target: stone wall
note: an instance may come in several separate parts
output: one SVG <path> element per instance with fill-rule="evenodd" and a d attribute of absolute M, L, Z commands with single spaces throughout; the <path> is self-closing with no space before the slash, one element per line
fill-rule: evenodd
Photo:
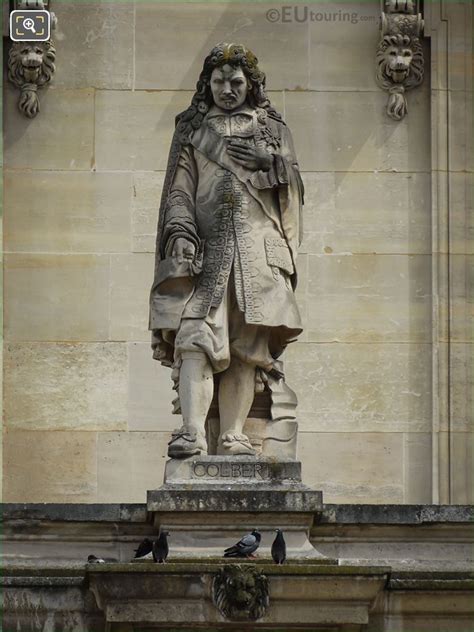
<path fill-rule="evenodd" d="M 299 262 L 299 299 L 305 322 L 305 334 L 287 353 L 288 380 L 299 393 L 300 451 L 306 483 L 323 490 L 326 502 L 427 503 L 437 496 L 431 486 L 440 466 L 448 469 L 448 502 L 469 502 L 470 410 L 472 376 L 468 359 L 472 341 L 468 313 L 470 303 L 468 230 L 465 207 L 470 172 L 466 136 L 455 126 L 451 142 L 464 143 L 465 159 L 453 165 L 450 226 L 456 256 L 449 258 L 448 310 L 455 315 L 448 338 L 433 338 L 439 303 L 433 255 L 433 128 L 430 104 L 437 86 L 431 86 L 429 41 L 425 41 L 426 71 L 424 86 L 408 94 L 409 116 L 396 123 L 385 115 L 386 95 L 374 83 L 374 57 L 378 36 L 378 1 L 324 5 L 316 2 L 307 5 L 322 16 L 321 21 L 290 13 L 289 21 L 270 22 L 268 11 L 281 6 L 261 3 L 56 2 L 53 7 L 58 16 L 56 76 L 50 88 L 40 93 L 42 112 L 31 122 L 16 112 L 17 92 L 6 84 L 5 181 L 5 500 L 9 502 L 143 502 L 146 490 L 161 484 L 168 436 L 178 421 L 171 414 L 170 372 L 151 360 L 147 327 L 148 294 L 153 274 L 154 240 L 160 192 L 175 115 L 188 105 L 204 56 L 217 41 L 239 41 L 255 51 L 266 74 L 271 98 L 292 129 L 306 187 L 305 236 Z M 450 40 L 457 56 L 448 94 L 459 114 L 473 85 L 466 86 L 465 51 L 470 16 L 467 3 L 453 3 Z M 440 341 L 449 347 L 448 393 L 452 406 L 442 428 L 433 424 L 439 386 L 432 370 Z M 448 453 L 433 451 L 433 432 L 448 430 Z M 440 129 L 446 127 L 446 113 L 439 113 Z"/>

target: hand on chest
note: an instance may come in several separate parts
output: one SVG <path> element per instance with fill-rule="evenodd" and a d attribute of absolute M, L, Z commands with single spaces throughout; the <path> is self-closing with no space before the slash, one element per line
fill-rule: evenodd
<path fill-rule="evenodd" d="M 208 127 L 225 140 L 224 147 L 226 155 L 235 164 L 252 171 L 260 170 L 268 171 L 273 164 L 272 147 L 269 146 L 261 132 L 261 125 L 255 112 L 238 112 L 230 114 L 215 114 L 208 117 Z"/>

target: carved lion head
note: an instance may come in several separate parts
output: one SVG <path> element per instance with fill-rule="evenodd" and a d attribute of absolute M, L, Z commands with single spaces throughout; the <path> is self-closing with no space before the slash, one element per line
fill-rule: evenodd
<path fill-rule="evenodd" d="M 26 83 L 34 83 L 39 87 L 50 81 L 50 80 L 55 71 L 55 64 L 56 50 L 51 40 L 44 42 L 14 42 L 10 48 L 9 57 L 9 80 L 19 87 Z"/>
<path fill-rule="evenodd" d="M 406 90 L 422 84 L 424 71 L 423 60 L 423 51 L 420 42 L 418 38 L 405 35 L 395 34 L 397 35 L 386 35 L 381 39 L 377 49 L 376 58 L 376 62 L 377 70 L 376 75 L 378 83 L 385 89 L 388 89 L 395 84 L 401 84 Z"/>
<path fill-rule="evenodd" d="M 223 616 L 232 620 L 255 620 L 262 617 L 269 603 L 268 592 L 268 580 L 254 565 L 226 565 L 214 578 L 213 585 L 213 599 L 214 603 Z"/>
<path fill-rule="evenodd" d="M 19 102 L 19 108 L 28 118 L 33 118 L 39 112 L 39 101 L 36 93 L 37 89 L 47 84 L 55 73 L 55 63 L 56 52 L 53 42 L 50 40 L 45 42 L 14 42 L 9 50 L 8 69 L 8 76 L 10 81 L 21 90 Z"/>
<path fill-rule="evenodd" d="M 376 55 L 376 79 L 379 86 L 390 93 L 387 109 L 389 115 L 397 121 L 405 116 L 407 110 L 404 92 L 421 84 L 423 80 L 424 70 L 424 62 L 422 46 L 418 37 L 411 36 L 404 34 L 392 34 L 383 36 L 379 43 Z"/>

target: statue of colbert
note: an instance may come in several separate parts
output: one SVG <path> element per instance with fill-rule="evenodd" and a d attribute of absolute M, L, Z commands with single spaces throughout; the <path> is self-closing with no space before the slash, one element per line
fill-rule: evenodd
<path fill-rule="evenodd" d="M 190 107 L 178 116 L 170 152 L 158 223 L 155 275 L 150 301 L 150 326 L 155 359 L 173 368 L 173 377 L 178 394 L 174 412 L 182 412 L 183 426 L 173 433 L 169 446 L 169 457 L 183 457 L 207 453 L 205 422 L 214 392 L 214 374 L 219 373 L 218 394 L 220 430 L 217 454 L 228 455 L 256 454 L 242 428 L 252 405 L 257 381 L 269 389 L 272 396 L 271 418 L 293 418 L 297 398 L 285 382 L 279 357 L 287 345 L 301 333 L 301 321 L 294 293 L 296 282 L 295 261 L 300 240 L 303 187 L 289 129 L 270 103 L 265 91 L 265 74 L 258 68 L 256 55 L 240 45 L 220 43 L 206 57 Z"/>

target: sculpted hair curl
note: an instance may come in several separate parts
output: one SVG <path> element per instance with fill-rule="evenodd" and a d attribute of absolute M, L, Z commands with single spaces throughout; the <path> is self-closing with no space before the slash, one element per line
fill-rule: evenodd
<path fill-rule="evenodd" d="M 210 86 L 210 81 L 213 70 L 226 64 L 237 67 L 241 67 L 247 79 L 249 87 L 247 99 L 251 106 L 265 109 L 272 118 L 283 122 L 281 115 L 273 108 L 265 91 L 265 75 L 258 67 L 258 59 L 252 52 L 241 45 L 225 43 L 219 43 L 214 47 L 206 58 L 196 86 L 196 91 L 188 108 L 176 117 L 176 128 L 179 135 L 179 139 L 182 144 L 187 144 L 193 131 L 199 128 L 203 120 L 213 103 L 213 99 Z"/>

